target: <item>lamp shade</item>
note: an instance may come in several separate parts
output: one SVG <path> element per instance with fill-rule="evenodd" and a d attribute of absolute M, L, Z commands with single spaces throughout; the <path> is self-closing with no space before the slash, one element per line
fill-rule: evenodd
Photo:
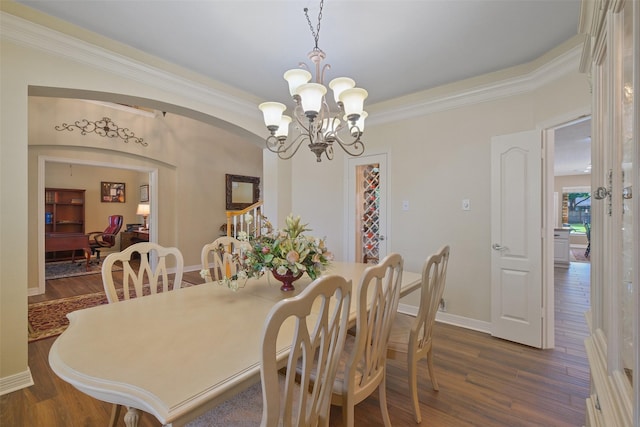
<path fill-rule="evenodd" d="M 257 107 L 263 112 L 265 124 L 269 130 L 270 127 L 278 127 L 280 124 L 282 115 L 286 108 L 284 104 L 276 102 L 264 102 Z"/>
<path fill-rule="evenodd" d="M 287 81 L 289 85 L 289 89 L 291 96 L 297 95 L 297 89 L 300 85 L 308 83 L 312 77 L 311 73 L 305 70 L 301 69 L 292 69 L 285 72 L 283 77 Z"/>
<path fill-rule="evenodd" d="M 353 79 L 345 77 L 340 77 L 332 80 L 329 84 L 329 86 L 332 90 L 334 95 L 334 99 L 337 104 L 340 100 L 340 95 L 344 90 L 356 87 L 355 86 L 355 82 Z"/>
<path fill-rule="evenodd" d="M 344 111 L 347 117 L 352 121 L 352 117 L 361 115 L 364 108 L 364 101 L 369 94 L 366 90 L 359 88 L 355 87 L 353 88 L 344 90 L 340 95 L 340 100 L 344 106 Z"/>
<path fill-rule="evenodd" d="M 340 96 L 340 101 L 343 103 L 346 116 L 352 119 L 352 117 L 361 115 L 363 111 L 363 107 L 364 101 L 367 97 L 368 93 L 365 89 L 357 88 L 351 88 L 343 91 Z"/>
<path fill-rule="evenodd" d="M 139 215 L 146 217 L 147 216 L 150 214 L 150 205 L 148 204 L 141 204 L 143 203 L 139 204 L 138 205 L 136 214 Z"/>
<path fill-rule="evenodd" d="M 282 137 L 286 138 L 288 136 L 289 126 L 292 120 L 292 118 L 288 116 L 284 115 L 282 115 L 280 124 L 277 131 L 275 132 L 275 136 L 278 137 Z"/>
<path fill-rule="evenodd" d="M 352 136 L 356 137 L 358 132 L 358 130 L 361 135 L 364 131 L 365 123 L 365 119 L 367 118 L 368 114 L 366 111 L 362 111 L 360 117 L 356 120 L 355 125 L 357 128 L 357 132 L 356 130 L 350 123 L 349 128 L 352 129 L 351 132 Z M 344 116 L 344 120 L 346 121 L 348 120 L 347 116 Z"/>
<path fill-rule="evenodd" d="M 325 86 L 317 83 L 307 83 L 297 87 L 297 93 L 301 98 L 301 103 L 303 111 L 307 114 L 311 112 L 319 113 L 322 105 L 322 100 L 327 90 Z"/>

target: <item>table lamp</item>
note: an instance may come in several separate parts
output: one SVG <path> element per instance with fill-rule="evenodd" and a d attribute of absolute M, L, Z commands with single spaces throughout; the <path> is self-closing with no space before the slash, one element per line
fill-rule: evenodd
<path fill-rule="evenodd" d="M 138 205 L 136 214 L 139 215 L 143 216 L 144 222 L 144 229 L 148 229 L 147 222 L 147 217 L 149 216 L 150 212 L 150 205 L 148 204 L 141 204 L 143 203 L 139 204 Z"/>

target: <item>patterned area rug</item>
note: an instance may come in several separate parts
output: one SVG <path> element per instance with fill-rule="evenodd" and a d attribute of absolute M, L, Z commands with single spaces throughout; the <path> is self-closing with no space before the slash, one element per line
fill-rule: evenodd
<path fill-rule="evenodd" d="M 108 303 L 106 295 L 103 291 L 95 293 L 80 295 L 53 300 L 34 303 L 28 305 L 28 342 L 30 342 L 59 335 L 68 327 L 69 322 L 66 315 L 74 311 Z M 181 286 L 186 288 L 195 284 L 183 281 Z M 149 293 L 149 287 L 145 284 L 145 294 Z M 122 297 L 122 291 L 119 289 L 119 297 Z"/>
<path fill-rule="evenodd" d="M 86 308 L 108 303 L 105 292 L 97 292 L 97 293 L 74 296 L 60 299 L 29 304 L 28 307 L 28 342 L 32 342 L 37 340 L 59 335 L 68 327 L 69 322 L 66 316 L 70 312 Z"/>
<path fill-rule="evenodd" d="M 88 270 L 86 270 L 86 264 L 84 259 L 78 262 L 67 261 L 47 263 L 45 265 L 45 279 L 49 280 L 67 277 L 80 276 L 101 273 L 101 265 L 91 263 Z M 114 271 L 118 271 L 122 269 L 114 266 Z"/>

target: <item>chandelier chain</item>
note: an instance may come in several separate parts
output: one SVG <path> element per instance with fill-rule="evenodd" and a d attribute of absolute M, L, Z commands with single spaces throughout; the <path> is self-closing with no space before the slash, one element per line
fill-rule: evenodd
<path fill-rule="evenodd" d="M 304 12 L 312 34 L 314 38 L 315 44 L 315 50 L 319 49 L 318 45 L 320 29 L 321 23 L 324 0 L 321 0 L 320 5 L 318 16 L 317 30 L 314 30 L 314 29 L 308 14 L 308 8 L 304 8 Z"/>

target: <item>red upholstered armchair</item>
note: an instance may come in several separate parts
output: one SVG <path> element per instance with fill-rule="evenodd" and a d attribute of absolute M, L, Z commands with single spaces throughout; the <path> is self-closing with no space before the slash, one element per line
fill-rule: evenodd
<path fill-rule="evenodd" d="M 100 250 L 103 248 L 112 248 L 116 243 L 116 238 L 123 224 L 123 215 L 112 215 L 108 217 L 108 227 L 103 231 L 96 231 L 88 233 L 89 241 L 92 254 L 95 253 L 97 261 L 100 262 Z"/>

